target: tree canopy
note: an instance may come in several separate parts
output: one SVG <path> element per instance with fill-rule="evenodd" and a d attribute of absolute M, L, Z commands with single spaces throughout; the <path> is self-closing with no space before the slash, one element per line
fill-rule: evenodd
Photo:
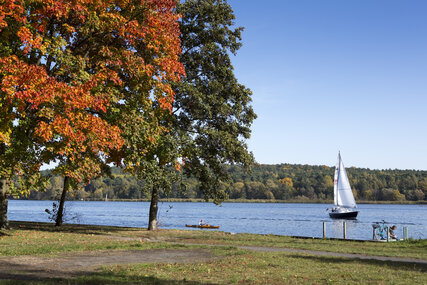
<path fill-rule="evenodd" d="M 55 171 L 78 182 L 88 181 L 101 173 L 102 164 L 106 161 L 113 161 L 120 165 L 123 156 L 122 147 L 127 139 L 126 134 L 132 124 L 144 124 L 146 138 L 155 144 L 155 138 L 150 134 L 165 131 L 156 122 L 162 113 L 153 110 L 170 110 L 174 95 L 169 82 L 177 81 L 184 72 L 182 64 L 178 60 L 180 48 L 178 17 L 175 13 L 175 1 L 143 0 L 91 0 L 55 1 L 37 0 L 25 1 L 3 0 L 0 7 L 0 77 L 1 87 L 0 110 L 0 155 L 2 202 L 10 192 L 11 179 L 17 174 L 29 177 L 37 173 L 41 163 L 60 162 Z M 132 111 L 133 120 L 124 124 L 122 113 Z M 7 204 L 0 203 L 0 211 L 4 217 Z"/>
<path fill-rule="evenodd" d="M 235 17 L 231 6 L 224 0 L 190 0 L 178 6 L 178 12 L 183 16 L 180 23 L 182 47 L 183 51 L 180 59 L 186 69 L 186 77 L 173 85 L 176 95 L 173 123 L 176 138 L 181 143 L 180 152 L 183 158 L 183 171 L 189 176 L 193 176 L 200 180 L 200 188 L 206 199 L 212 199 L 217 203 L 227 198 L 226 192 L 221 191 L 220 182 L 228 180 L 229 176 L 224 165 L 237 163 L 249 167 L 254 161 L 253 155 L 247 150 L 245 139 L 249 139 L 251 131 L 250 127 L 256 116 L 251 105 L 251 98 L 252 92 L 236 79 L 229 54 L 235 54 L 241 46 L 241 37 L 242 27 L 233 28 Z"/>
<path fill-rule="evenodd" d="M 159 133 L 155 137 L 156 144 L 146 152 L 129 152 L 125 161 L 125 168 L 145 181 L 144 185 L 151 191 L 151 203 L 149 219 L 149 229 L 155 229 L 157 225 L 157 202 L 161 193 L 168 194 L 172 188 L 173 182 L 179 180 L 181 175 L 193 176 L 199 179 L 205 199 L 213 199 L 217 204 L 228 196 L 218 186 L 229 177 L 223 166 L 226 163 L 241 163 L 249 167 L 254 158 L 248 151 L 244 140 L 250 136 L 250 125 L 256 116 L 251 106 L 251 91 L 236 81 L 230 58 L 230 53 L 234 54 L 240 46 L 242 28 L 233 28 L 235 16 L 231 7 L 225 0 L 188 0 L 177 5 L 177 11 L 182 17 L 179 23 L 182 54 L 179 60 L 187 71 L 180 81 L 172 82 L 171 86 L 176 98 L 170 102 L 170 112 L 164 112 L 156 122 L 167 131 Z M 148 143 L 138 137 L 143 129 L 132 130 L 132 144 L 136 146 Z"/>

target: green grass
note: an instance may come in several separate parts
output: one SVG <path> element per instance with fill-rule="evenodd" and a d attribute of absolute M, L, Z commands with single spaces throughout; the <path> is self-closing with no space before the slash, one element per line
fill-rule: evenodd
<path fill-rule="evenodd" d="M 425 272 L 426 267 L 400 264 L 390 264 L 374 261 L 364 261 L 333 257 L 322 257 L 305 254 L 275 253 L 250 253 L 236 255 L 208 263 L 188 264 L 150 264 L 127 266 L 115 266 L 102 269 L 104 273 L 78 279 L 82 281 L 96 280 L 107 273 L 114 282 L 122 282 L 128 280 L 144 283 L 153 280 L 169 282 L 177 282 L 172 284 L 178 284 L 183 281 L 206 284 L 206 283 L 221 284 L 293 284 L 297 283 L 312 284 L 425 284 L 427 280 Z M 181 278 L 177 280 L 177 272 Z"/>
<path fill-rule="evenodd" d="M 30 281 L 34 284 L 248 284 L 427 284 L 427 265 L 379 261 L 315 255 L 307 253 L 271 252 L 254 252 L 237 248 L 237 246 L 263 246 L 285 248 L 294 248 L 388 256 L 407 257 L 426 259 L 427 253 L 427 245 L 425 240 L 388 243 L 358 242 L 333 240 L 303 239 L 270 235 L 237 234 L 233 235 L 221 232 L 205 231 L 162 230 L 154 232 L 150 232 L 143 229 L 98 226 L 66 225 L 59 229 L 50 224 L 17 222 L 11 222 L 13 229 L 0 237 L 0 256 L 27 255 L 43 256 L 85 251 L 133 249 L 140 250 L 159 248 L 210 248 L 217 258 L 209 262 L 187 263 L 156 263 L 108 266 L 93 274 L 69 279 L 44 279 Z M 0 284 L 21 284 L 16 280 L 3 280 Z M 211 244 L 222 245 L 215 248 L 193 244 Z M 148 242 L 147 239 L 164 242 Z M 174 244 L 170 242 L 177 242 L 185 244 Z M 29 284 L 27 280 L 20 283 Z"/>
<path fill-rule="evenodd" d="M 223 232 L 202 230 L 191 231 L 181 230 L 161 230 L 156 232 L 140 231 L 126 231 L 122 232 L 123 235 L 131 237 L 133 236 L 164 240 L 164 241 L 203 244 L 230 245 L 235 246 L 255 246 L 302 249 L 346 253 L 363 254 L 367 255 L 388 256 L 427 259 L 427 240 L 412 240 L 397 242 L 384 243 L 368 241 L 356 241 L 344 240 L 322 239 L 298 238 L 284 236 L 270 235 L 242 234 L 232 234 Z"/>
<path fill-rule="evenodd" d="M 223 257 L 210 262 L 200 263 L 175 264 L 159 263 L 113 266 L 103 267 L 100 272 L 72 279 L 42 280 L 34 284 L 120 284 L 236 284 L 374 284 L 427 284 L 426 266 L 397 263 L 389 263 L 378 261 L 362 261 L 354 259 L 318 256 L 307 254 L 277 253 L 257 253 L 228 248 L 226 252 L 217 249 L 218 255 Z"/>
<path fill-rule="evenodd" d="M 128 240 L 115 239 L 111 238 L 122 231 L 126 231 L 126 228 L 76 225 L 65 225 L 61 228 L 57 228 L 50 224 L 45 223 L 11 222 L 12 230 L 8 231 L 6 235 L 0 235 L 0 256 L 34 255 L 39 256 L 56 255 L 64 253 L 75 252 L 103 250 L 117 250 L 136 249 L 140 250 L 158 248 L 182 247 L 182 245 L 163 243 L 149 243 L 144 241 L 130 239 Z"/>
<path fill-rule="evenodd" d="M 101 226 L 73 225 L 67 224 L 58 229 L 51 224 L 43 223 L 11 222 L 13 230 L 9 232 L 9 236 L 0 236 L 0 255 L 27 255 L 50 254 L 77 251 L 111 249 L 152 248 L 164 246 L 164 243 L 155 243 L 145 242 L 145 240 L 156 240 L 166 242 L 174 242 L 192 244 L 208 244 L 238 246 L 258 246 L 284 248 L 290 248 L 371 255 L 427 259 L 427 240 L 412 240 L 390 243 L 350 241 L 323 239 L 310 239 L 271 235 L 241 234 L 231 234 L 217 231 L 197 230 L 161 230 L 153 232 L 138 228 L 128 228 Z M 128 238 L 118 240 L 117 237 Z M 140 239 L 141 241 L 131 239 Z"/>

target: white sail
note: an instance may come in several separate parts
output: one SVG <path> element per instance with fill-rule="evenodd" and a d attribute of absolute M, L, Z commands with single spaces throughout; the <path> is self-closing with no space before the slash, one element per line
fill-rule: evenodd
<path fill-rule="evenodd" d="M 338 162 L 335 170 L 334 181 L 334 205 L 349 208 L 353 208 L 357 207 L 351 188 L 345 169 L 344 165 L 341 158 L 340 153 L 338 156 Z"/>

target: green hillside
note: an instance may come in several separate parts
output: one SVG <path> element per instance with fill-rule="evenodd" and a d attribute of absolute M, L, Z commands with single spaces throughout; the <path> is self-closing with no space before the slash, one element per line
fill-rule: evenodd
<path fill-rule="evenodd" d="M 227 166 L 228 171 L 231 177 L 230 183 L 222 183 L 223 189 L 227 191 L 230 199 L 248 199 L 289 200 L 306 202 L 313 201 L 331 201 L 333 197 L 333 180 L 334 168 L 326 166 L 296 165 L 289 164 L 280 164 L 276 165 L 255 165 L 250 173 L 245 172 L 241 166 Z M 358 168 L 346 168 L 356 200 L 361 201 L 427 201 L 427 171 L 407 170 L 374 170 Z M 103 177 L 93 180 L 88 186 L 81 186 L 70 195 L 69 199 L 104 200 L 106 195 L 110 199 L 149 199 L 149 194 L 143 191 L 144 181 L 139 181 L 134 177 L 123 173 L 120 168 L 112 168 L 112 177 Z M 183 174 L 180 183 L 176 184 L 168 197 L 164 193 L 162 198 L 203 198 L 203 194 L 199 191 L 197 179 L 187 178 Z M 44 192 L 31 192 L 30 199 L 56 199 L 63 183 L 61 177 L 52 177 L 49 184 Z"/>

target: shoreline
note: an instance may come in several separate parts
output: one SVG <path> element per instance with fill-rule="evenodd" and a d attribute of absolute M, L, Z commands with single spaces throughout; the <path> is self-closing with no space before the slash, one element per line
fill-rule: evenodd
<path fill-rule="evenodd" d="M 304 200 L 273 200 L 251 199 L 231 199 L 221 202 L 224 203 L 272 203 L 295 204 L 333 204 L 333 200 L 312 200 L 308 201 Z M 402 205 L 427 205 L 427 201 L 365 201 L 357 201 L 357 205 L 366 204 L 379 204 Z M 194 203 L 214 203 L 211 201 L 207 201 L 203 199 L 186 199 L 170 198 L 168 199 L 160 199 L 159 202 Z M 107 202 L 150 202 L 150 199 L 108 199 Z M 79 200 L 73 199 L 75 200 L 66 200 L 69 201 L 106 201 L 103 199 L 91 199 Z M 55 200 L 46 200 L 24 199 L 8 199 L 11 200 L 15 200 L 38 201 L 57 201 Z"/>

